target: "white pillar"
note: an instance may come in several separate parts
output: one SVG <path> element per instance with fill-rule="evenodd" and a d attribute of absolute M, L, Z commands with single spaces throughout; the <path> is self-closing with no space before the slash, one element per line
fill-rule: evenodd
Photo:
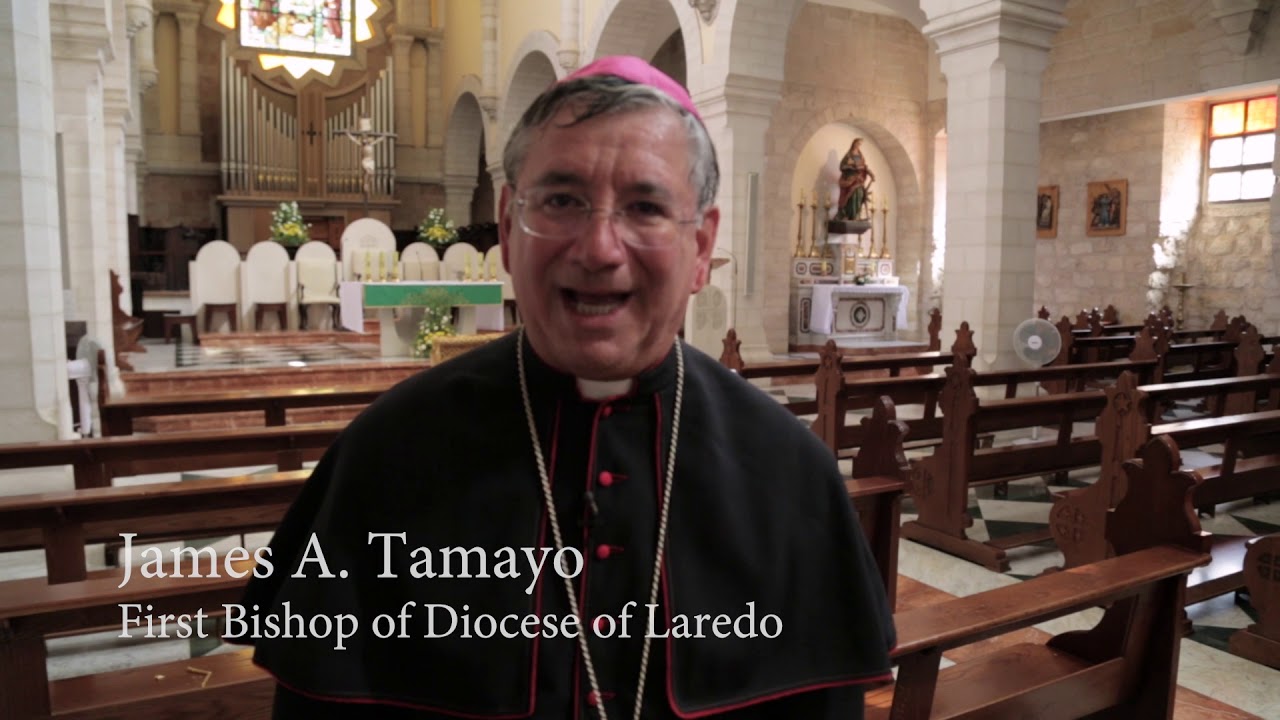
<path fill-rule="evenodd" d="M 54 2 L 50 7 L 52 47 L 55 126 L 61 138 L 62 162 L 62 201 L 69 281 L 74 308 L 68 308 L 67 319 L 86 320 L 88 332 L 107 352 L 109 362 L 114 362 L 114 351 L 109 270 L 113 254 L 106 225 L 107 207 L 104 118 L 104 63 L 110 48 L 110 24 L 105 2 L 98 0 L 96 5 L 88 3 Z"/>
<path fill-rule="evenodd" d="M 581 61 L 580 52 L 581 17 L 582 11 L 581 0 L 561 0 L 561 23 L 560 46 L 556 57 L 567 74 L 577 69 Z"/>
<path fill-rule="evenodd" d="M 497 99 L 498 93 L 497 82 L 499 48 L 498 41 L 498 13 L 497 0 L 481 0 L 482 78 L 482 90 L 478 101 L 490 120 L 496 116 Z"/>
<path fill-rule="evenodd" d="M 104 219 L 108 235 L 110 267 L 117 272 L 124 288 L 121 299 L 122 310 L 129 313 L 133 312 L 130 290 L 131 282 L 127 221 L 127 193 L 126 130 L 133 115 L 132 62 L 125 5 L 125 0 L 109 0 L 108 12 L 112 15 L 111 35 L 112 47 L 117 50 L 104 69 L 104 108 L 105 172 L 107 204 L 107 213 Z"/>
<path fill-rule="evenodd" d="M 944 343 L 961 321 L 969 322 L 979 354 L 974 364 L 978 369 L 1021 366 L 1012 351 L 1011 336 L 1018 323 L 1034 315 L 1035 227 L 1033 196 L 1038 182 L 1041 79 L 1053 35 L 1066 24 L 1061 12 L 1067 0 L 922 0 L 921 5 L 929 19 L 922 32 L 937 43 L 942 67 L 947 80 L 947 133 L 948 137 L 945 270 L 943 290 Z"/>
<path fill-rule="evenodd" d="M 772 79 L 734 75 L 728 84 L 694 98 L 717 150 L 721 174 L 718 200 L 721 213 L 716 255 L 732 257 L 729 264 L 712 272 L 710 280 L 728 297 L 729 326 L 735 328 L 745 359 L 769 357 L 773 351 L 786 352 L 788 308 L 765 308 L 763 287 L 766 281 L 766 267 L 763 261 L 766 238 L 759 234 L 763 211 L 758 200 L 764 195 L 758 192 L 755 205 L 751 203 L 750 182 L 762 183 L 767 150 L 764 139 L 774 110 L 781 97 L 781 82 Z M 698 337 L 691 322 L 686 322 L 686 341 L 717 357 L 722 350 L 721 337 Z M 770 335 L 783 343 L 771 351 L 767 343 L 765 317 L 776 317 L 781 326 L 770 329 Z M 784 273 L 782 283 L 790 276 Z"/>
<path fill-rule="evenodd" d="M 175 12 L 179 30 L 178 45 L 179 53 L 179 135 L 200 136 L 199 107 L 198 60 L 198 43 L 197 39 L 200 20 L 200 13 L 191 11 Z M 199 147 L 198 142 L 195 147 L 198 152 Z"/>
<path fill-rule="evenodd" d="M 446 109 L 443 94 L 442 45 L 443 31 L 434 28 L 425 39 L 427 52 L 427 147 L 439 150 L 443 144 Z"/>
<path fill-rule="evenodd" d="M 477 183 L 475 175 L 463 176 L 446 174 L 444 179 L 445 203 L 445 216 L 452 220 L 457 228 L 471 223 L 471 204 Z"/>
<path fill-rule="evenodd" d="M 126 214 L 138 215 L 139 225 L 145 225 L 138 199 L 139 167 L 143 161 L 142 117 L 142 97 L 158 80 L 158 72 L 154 60 L 154 40 L 152 29 L 154 18 L 150 0 L 126 0 L 126 20 L 131 49 L 131 95 L 132 111 L 125 130 L 125 192 Z"/>
<path fill-rule="evenodd" d="M 0 92 L 9 111 L 0 115 L 0 154 L 12 160 L 0 166 L 0 197 L 4 197 L 7 209 L 0 224 L 0 297 L 0 335 L 6 339 L 0 349 L 0 435 L 7 443 L 68 438 L 72 436 L 66 361 L 62 269 L 59 234 L 58 199 L 49 4 L 25 0 L 0 0 Z"/>
<path fill-rule="evenodd" d="M 403 34 L 394 34 L 390 39 L 394 64 L 394 108 L 395 124 L 399 131 L 395 141 L 397 146 L 412 146 L 416 144 L 414 138 L 413 95 L 421 91 L 411 83 L 412 66 L 410 52 L 416 38 Z"/>

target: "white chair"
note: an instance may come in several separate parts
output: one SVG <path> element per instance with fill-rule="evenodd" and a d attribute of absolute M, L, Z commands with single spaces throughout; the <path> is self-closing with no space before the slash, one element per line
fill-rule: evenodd
<path fill-rule="evenodd" d="M 464 242 L 459 242 L 449 246 L 446 250 L 441 262 L 442 269 L 440 279 L 453 282 L 461 281 L 465 278 L 466 268 L 470 266 L 472 279 L 477 279 L 483 257 L 474 246 Z"/>
<path fill-rule="evenodd" d="M 365 274 L 365 267 L 369 267 L 372 274 L 376 275 L 379 270 L 379 254 L 383 257 L 383 269 L 388 275 L 392 269 L 388 266 L 397 248 L 395 236 L 391 228 L 381 221 L 371 218 L 361 218 L 346 226 L 340 239 L 342 267 L 342 280 L 371 280 Z M 366 265 L 366 255 L 370 257 L 370 262 Z"/>
<path fill-rule="evenodd" d="M 518 307 L 514 287 L 509 274 L 502 261 L 500 245 L 493 245 L 485 255 L 485 277 L 488 278 L 490 269 L 496 270 L 497 279 L 502 282 L 503 312 L 504 323 L 515 325 L 519 323 Z"/>
<path fill-rule="evenodd" d="M 436 281 L 440 279 L 440 261 L 438 253 L 434 247 L 420 241 L 411 243 L 406 246 L 401 256 L 402 278 L 407 281 Z"/>
<path fill-rule="evenodd" d="M 337 323 L 334 316 L 340 305 L 338 289 L 339 266 L 333 249 L 326 244 L 318 241 L 312 241 L 301 246 L 295 256 L 296 273 L 298 281 L 297 297 L 300 315 L 300 323 L 303 328 L 311 328 L 310 308 L 314 306 L 328 307 L 329 312 L 325 314 L 330 318 L 330 329 L 337 329 Z"/>
<path fill-rule="evenodd" d="M 240 311 L 240 255 L 234 246 L 224 240 L 213 240 L 202 246 L 189 267 L 191 297 L 200 335 L 214 331 L 214 321 L 219 313 L 226 315 L 226 324 L 232 332 L 237 331 Z"/>
<path fill-rule="evenodd" d="M 287 251 L 279 243 L 269 240 L 256 243 L 250 248 L 242 265 L 243 306 L 246 312 L 252 311 L 254 317 L 253 329 L 259 332 L 263 330 L 264 320 L 270 317 L 268 313 L 274 314 L 278 331 L 287 331 L 291 326 L 289 307 L 291 303 L 291 289 L 295 283 L 290 282 L 291 268 Z"/>

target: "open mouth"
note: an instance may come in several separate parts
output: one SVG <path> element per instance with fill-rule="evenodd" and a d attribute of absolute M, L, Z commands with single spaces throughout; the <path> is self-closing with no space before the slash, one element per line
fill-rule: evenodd
<path fill-rule="evenodd" d="M 630 293 L 592 293 L 582 292 L 565 289 L 562 294 L 568 306 L 577 314 L 592 316 L 600 316 L 609 314 L 620 308 L 630 297 Z"/>

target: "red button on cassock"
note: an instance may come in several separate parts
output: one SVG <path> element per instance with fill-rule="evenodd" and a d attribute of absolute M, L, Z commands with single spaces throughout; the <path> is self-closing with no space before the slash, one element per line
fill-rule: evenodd
<path fill-rule="evenodd" d="M 605 405 L 602 410 L 602 415 L 607 418 L 612 414 L 613 410 L 612 406 L 608 405 Z"/>
<path fill-rule="evenodd" d="M 611 545 L 602 544 L 597 546 L 596 553 L 597 558 L 601 560 L 607 560 L 611 555 L 614 549 Z"/>
<path fill-rule="evenodd" d="M 608 487 L 613 484 L 614 480 L 612 473 L 605 471 L 600 473 L 598 479 L 601 486 Z"/>

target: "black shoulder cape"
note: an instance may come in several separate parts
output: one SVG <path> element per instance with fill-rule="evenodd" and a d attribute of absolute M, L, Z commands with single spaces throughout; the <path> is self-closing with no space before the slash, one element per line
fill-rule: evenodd
<path fill-rule="evenodd" d="M 542 497 L 519 389 L 515 333 L 414 376 L 386 392 L 353 421 L 324 456 L 272 538 L 271 576 L 251 579 L 241 603 L 262 630 L 270 615 L 355 615 L 359 631 L 337 650 L 335 637 L 244 637 L 228 641 L 255 645 L 255 660 L 287 687 L 312 697 L 359 703 L 373 702 L 476 718 L 532 718 L 537 708 L 538 641 L 525 638 L 425 638 L 428 603 L 494 616 L 539 614 L 542 586 L 527 594 L 533 575 L 522 559 L 519 578 L 412 578 L 413 548 L 427 548 L 440 571 L 440 548 L 482 548 L 492 560 L 502 548 L 549 548 Z M 652 652 L 661 655 L 666 698 L 646 698 L 646 706 L 669 704 L 677 717 L 694 717 L 824 688 L 873 682 L 888 678 L 888 652 L 895 643 L 891 612 L 834 459 L 813 433 L 765 394 L 686 344 L 684 404 L 672 493 L 660 615 L 741 615 L 752 602 L 757 619 L 772 613 L 783 622 L 778 638 L 654 638 Z M 537 361 L 526 341 L 526 355 L 540 429 L 547 423 L 547 399 L 573 390 L 572 381 Z M 408 637 L 376 638 L 371 623 L 379 613 L 398 618 L 410 600 Z M 333 577 L 323 579 L 318 561 L 299 565 L 313 536 Z M 370 541 L 370 533 L 405 533 L 391 542 L 390 578 L 381 540 Z M 563 581 L 546 561 L 541 580 L 563 594 Z M 654 374 L 660 384 L 672 378 L 674 351 Z"/>

